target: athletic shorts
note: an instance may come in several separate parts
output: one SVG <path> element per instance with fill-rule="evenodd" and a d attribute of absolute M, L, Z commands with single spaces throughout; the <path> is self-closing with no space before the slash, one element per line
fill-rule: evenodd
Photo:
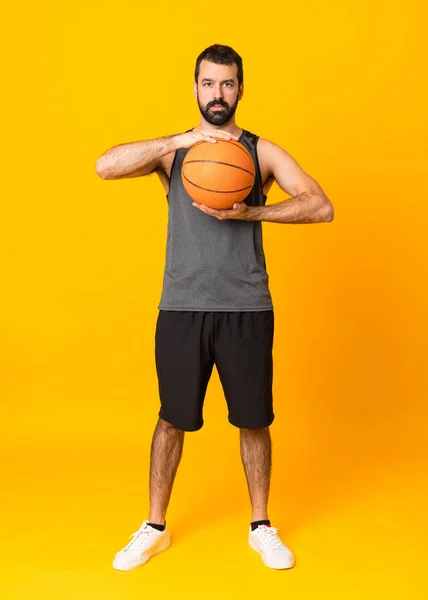
<path fill-rule="evenodd" d="M 273 366 L 272 352 L 274 328 L 274 310 L 251 312 L 213 312 L 160 310 L 156 326 L 155 341 L 155 356 L 161 406 L 159 416 L 176 428 L 185 431 L 195 431 L 203 427 L 203 403 L 214 363 L 217 368 L 227 404 L 229 423 L 240 428 L 263 428 L 269 426 L 274 419 L 272 394 Z"/>

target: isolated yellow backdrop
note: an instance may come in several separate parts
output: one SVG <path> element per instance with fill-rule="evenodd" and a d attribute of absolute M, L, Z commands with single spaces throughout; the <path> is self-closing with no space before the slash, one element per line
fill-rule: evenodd
<path fill-rule="evenodd" d="M 427 226 L 426 9 L 422 1 L 313 1 L 257 4 L 104 2 L 24 2 L 3 6 L 1 22 L 2 85 L 1 104 L 1 361 L 2 541 L 0 552 L 2 598 L 107 600 L 161 597 L 211 598 L 326 598 L 425 597 L 426 528 L 427 326 Z M 165 257 L 167 201 L 157 176 L 104 182 L 95 175 L 95 159 L 113 145 L 181 132 L 197 125 L 200 116 L 192 92 L 195 57 L 211 43 L 231 44 L 244 58 L 245 93 L 237 113 L 237 124 L 283 146 L 321 185 L 335 206 L 334 222 L 308 225 L 263 224 L 265 250 L 275 310 L 273 470 L 269 517 L 298 559 L 294 570 L 281 572 L 270 571 L 246 544 L 250 510 L 239 450 L 239 433 L 227 421 L 227 411 L 216 371 L 208 387 L 202 431 L 188 435 L 167 518 L 174 542 L 170 549 L 133 573 L 117 573 L 110 567 L 113 556 L 148 515 L 148 455 L 159 404 L 154 357 L 154 335 Z M 267 203 L 279 202 L 288 197 L 275 185 Z"/>

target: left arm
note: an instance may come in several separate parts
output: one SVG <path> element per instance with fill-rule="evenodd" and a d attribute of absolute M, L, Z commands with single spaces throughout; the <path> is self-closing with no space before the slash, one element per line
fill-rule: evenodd
<path fill-rule="evenodd" d="M 301 224 L 308 223 L 331 222 L 334 217 L 334 207 L 323 191 L 318 183 L 303 170 L 289 153 L 273 142 L 260 138 L 258 142 L 258 157 L 264 171 L 273 176 L 282 190 L 289 194 L 291 198 L 277 204 L 262 206 L 247 206 L 244 202 L 236 203 L 232 209 L 220 210 L 212 209 L 203 205 L 193 204 L 204 212 L 216 216 L 219 220 L 228 219 L 267 221 L 280 223 Z"/>

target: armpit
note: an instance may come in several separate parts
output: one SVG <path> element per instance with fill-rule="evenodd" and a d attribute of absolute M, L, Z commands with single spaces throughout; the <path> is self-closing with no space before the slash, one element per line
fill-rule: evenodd
<path fill-rule="evenodd" d="M 159 178 L 165 190 L 165 193 L 168 194 L 170 181 L 169 176 L 167 175 L 162 167 L 158 167 L 155 171 Z"/>
<path fill-rule="evenodd" d="M 269 192 L 275 180 L 275 179 L 272 173 L 263 185 L 263 193 L 267 196 Z M 262 181 L 263 179 L 263 172 L 262 174 Z"/>

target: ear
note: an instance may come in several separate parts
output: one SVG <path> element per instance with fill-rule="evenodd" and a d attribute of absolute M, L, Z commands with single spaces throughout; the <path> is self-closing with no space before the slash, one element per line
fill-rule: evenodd
<path fill-rule="evenodd" d="M 239 100 L 241 100 L 243 96 L 244 92 L 244 83 L 243 81 L 240 87 L 238 96 Z"/>
<path fill-rule="evenodd" d="M 196 99 L 197 99 L 197 84 L 195 81 L 193 87 L 193 92 Z"/>

